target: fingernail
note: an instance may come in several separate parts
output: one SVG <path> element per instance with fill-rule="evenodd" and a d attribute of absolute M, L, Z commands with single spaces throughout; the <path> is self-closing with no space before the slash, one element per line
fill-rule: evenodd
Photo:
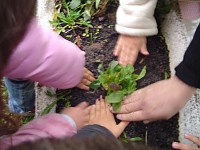
<path fill-rule="evenodd" d="M 110 110 L 112 113 L 113 111 L 113 109 L 111 105 Z"/>
<path fill-rule="evenodd" d="M 190 134 L 184 134 L 185 139 L 186 138 L 189 138 L 190 136 Z"/>
<path fill-rule="evenodd" d="M 120 121 L 121 115 L 122 114 L 118 114 L 117 116 L 116 114 L 117 119 L 119 119 Z"/>
<path fill-rule="evenodd" d="M 150 122 L 148 121 L 143 121 L 144 124 L 148 124 Z"/>
<path fill-rule="evenodd" d="M 178 148 L 179 147 L 179 143 L 175 142 L 173 142 L 172 145 L 173 148 Z"/>

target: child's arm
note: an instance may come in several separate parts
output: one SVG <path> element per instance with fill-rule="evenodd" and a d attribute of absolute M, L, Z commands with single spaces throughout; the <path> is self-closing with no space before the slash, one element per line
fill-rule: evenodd
<path fill-rule="evenodd" d="M 40 138 L 44 138 L 49 137 L 59 138 L 67 136 L 72 136 L 77 131 L 76 126 L 73 120 L 69 117 L 67 118 L 63 116 L 60 114 L 49 114 L 36 119 L 35 119 L 29 123 L 23 126 L 14 134 L 0 140 L 0 149 L 5 149 L 12 145 L 16 145 L 23 142 L 28 141 L 34 141 Z"/>
<path fill-rule="evenodd" d="M 117 32 L 120 33 L 117 43 L 114 50 L 114 55 L 118 57 L 119 63 L 123 65 L 132 64 L 134 64 L 137 58 L 139 52 L 143 54 L 143 55 L 147 55 L 149 54 L 146 47 L 146 36 L 156 35 L 158 31 L 156 21 L 154 17 L 154 12 L 157 2 L 157 0 L 120 0 L 120 5 L 117 12 L 117 18 L 116 22 L 117 22 L 115 27 Z"/>
<path fill-rule="evenodd" d="M 158 30 L 157 29 L 157 25 L 156 21 L 154 17 L 154 12 L 157 2 L 157 0 L 120 0 L 120 6 L 119 6 L 117 11 L 116 30 L 119 33 L 124 35 L 135 36 L 149 36 L 157 34 Z"/>
<path fill-rule="evenodd" d="M 51 30 L 47 30 L 37 25 L 36 19 L 32 19 L 28 28 L 27 32 L 22 40 L 13 51 L 13 53 L 10 58 L 8 63 L 4 71 L 4 75 L 10 78 L 28 79 L 39 82 L 44 85 L 51 86 L 62 89 L 66 88 L 70 88 L 76 86 L 81 80 L 83 73 L 85 57 L 83 52 L 82 54 L 81 51 L 76 45 L 71 42 L 66 40 L 52 31 Z"/>
<path fill-rule="evenodd" d="M 23 142 L 28 141 L 33 141 L 37 140 L 41 138 L 55 138 L 70 137 L 76 133 L 77 131 L 88 123 L 89 119 L 90 108 L 86 102 L 81 103 L 75 107 L 69 107 L 64 109 L 61 113 L 62 114 L 50 114 L 37 118 L 25 125 L 20 128 L 17 132 L 12 135 L 5 137 L 0 140 L 0 149 L 3 150 L 12 145 L 16 145 Z"/>

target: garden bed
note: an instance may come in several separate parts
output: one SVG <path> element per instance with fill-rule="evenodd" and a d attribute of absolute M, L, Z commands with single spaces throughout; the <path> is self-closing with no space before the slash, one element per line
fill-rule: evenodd
<path fill-rule="evenodd" d="M 106 69 L 108 65 L 112 60 L 117 60 L 117 58 L 113 56 L 113 52 L 118 36 L 114 28 L 115 20 L 112 16 L 116 16 L 112 11 L 102 18 L 97 17 L 92 19 L 92 23 L 95 28 L 90 29 L 90 33 L 89 37 L 82 36 L 80 30 L 73 31 L 67 32 L 73 36 L 67 39 L 74 41 L 76 36 L 76 41 L 81 48 L 86 52 L 86 67 L 94 73 L 95 77 L 98 77 L 98 65 L 102 62 Z M 137 88 L 138 89 L 142 88 L 150 84 L 163 79 L 166 78 L 166 75 L 170 74 L 169 67 L 168 49 L 166 45 L 165 40 L 161 34 L 148 38 L 148 50 L 150 55 L 145 57 L 140 54 L 135 65 L 136 73 L 140 72 L 145 65 L 147 70 L 145 77 L 138 81 Z M 172 142 L 178 140 L 178 115 L 175 115 L 174 117 L 166 121 L 159 121 L 147 124 L 143 124 L 142 122 L 132 122 L 125 130 L 127 137 L 133 138 L 134 137 L 141 137 L 143 143 L 147 143 L 148 145 L 158 147 L 162 149 L 172 149 L 171 146 Z M 86 101 L 90 103 L 90 104 L 94 104 L 96 99 L 101 95 L 105 96 L 106 93 L 104 89 L 102 88 L 96 90 L 92 90 L 86 91 L 75 88 L 70 90 L 70 101 L 72 106 L 76 105 L 82 101 Z M 58 110 L 63 107 L 63 102 L 58 102 Z M 66 38 L 66 34 L 61 33 L 61 35 Z M 67 96 L 69 93 L 67 90 Z M 62 92 L 61 90 L 57 93 Z"/>

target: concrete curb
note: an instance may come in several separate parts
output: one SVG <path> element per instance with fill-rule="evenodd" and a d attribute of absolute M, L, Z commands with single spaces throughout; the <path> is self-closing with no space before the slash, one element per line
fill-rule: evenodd
<path fill-rule="evenodd" d="M 174 69 L 182 60 L 186 49 L 189 43 L 187 40 L 188 35 L 187 32 L 188 32 L 186 27 L 178 11 L 174 11 L 179 9 L 176 8 L 170 12 L 167 16 L 164 23 L 162 30 L 163 33 L 168 47 L 169 53 L 170 65 L 170 69 L 173 76 L 175 72 Z M 189 140 L 184 139 L 184 134 L 188 133 L 193 135 L 199 137 L 200 133 L 200 91 L 198 90 L 197 90 L 196 94 L 191 98 L 184 108 L 180 111 L 179 116 L 179 140 L 183 143 L 188 144 L 192 144 L 194 143 L 187 141 Z"/>
<path fill-rule="evenodd" d="M 37 3 L 37 12 L 36 14 L 38 22 L 40 25 L 48 29 L 50 29 L 52 28 L 49 22 L 49 20 L 52 20 L 53 16 L 54 9 L 55 3 L 55 1 L 53 0 L 38 0 Z M 35 85 L 36 96 L 36 100 L 35 105 L 36 106 L 35 111 L 35 117 L 36 117 L 40 116 L 43 110 L 57 98 L 55 97 L 50 97 L 46 95 L 46 92 L 49 91 L 53 94 L 57 93 L 56 92 L 56 89 L 50 87 L 42 86 L 38 86 L 37 82 Z M 51 109 L 50 113 L 51 113 L 55 112 L 56 106 L 55 106 Z"/>

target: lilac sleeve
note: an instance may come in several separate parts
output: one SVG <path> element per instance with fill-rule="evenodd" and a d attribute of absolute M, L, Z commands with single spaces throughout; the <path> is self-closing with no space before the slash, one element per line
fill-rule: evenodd
<path fill-rule="evenodd" d="M 23 142 L 28 141 L 34 141 L 41 138 L 51 137 L 54 138 L 59 138 L 72 136 L 77 132 L 76 127 L 74 124 L 73 120 L 71 119 L 68 120 L 67 117 L 63 117 L 62 115 L 58 114 L 49 114 L 36 119 L 35 119 L 29 123 L 21 127 L 16 133 L 11 136 L 9 136 L 0 140 L 0 149 L 3 150 L 7 148 L 12 145 L 16 145 Z"/>
<path fill-rule="evenodd" d="M 50 86 L 61 89 L 70 88 L 75 86 L 79 83 L 81 79 L 83 74 L 83 70 L 85 59 L 84 55 L 81 51 L 75 44 L 71 42 L 66 40 L 52 31 L 51 30 L 47 30 L 41 27 L 37 23 L 35 18 L 30 23 L 29 27 L 26 34 L 22 40 L 13 51 L 8 63 L 4 70 L 4 76 L 15 79 L 17 78 L 22 79 L 28 79 L 39 82 L 44 85 Z"/>

